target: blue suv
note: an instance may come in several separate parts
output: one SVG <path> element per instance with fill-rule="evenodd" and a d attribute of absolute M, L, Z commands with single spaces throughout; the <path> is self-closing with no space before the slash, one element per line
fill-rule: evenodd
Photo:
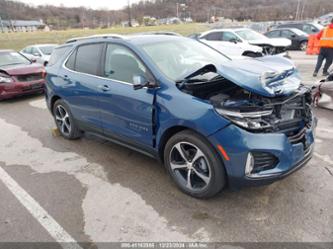
<path fill-rule="evenodd" d="M 232 188 L 237 188 L 254 185 L 267 184 L 288 175 L 306 164 L 311 158 L 314 145 L 314 132 L 316 121 L 311 108 L 311 94 L 309 89 L 301 84 L 298 72 L 292 62 L 282 57 L 272 56 L 239 60 L 232 60 L 215 50 L 197 41 L 185 37 L 166 35 L 144 35 L 122 36 L 112 34 L 74 39 L 55 49 L 47 67 L 46 102 L 63 137 L 70 139 L 76 139 L 87 133 L 102 137 L 161 160 L 176 184 L 183 192 L 198 198 L 207 198 L 216 194 L 227 185 Z"/>

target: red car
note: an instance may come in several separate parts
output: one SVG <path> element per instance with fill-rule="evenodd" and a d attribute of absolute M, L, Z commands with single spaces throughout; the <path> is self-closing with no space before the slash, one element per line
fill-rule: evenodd
<path fill-rule="evenodd" d="M 11 50 L 0 50 L 0 100 L 6 99 L 18 96 L 36 93 L 42 93 L 44 90 L 44 85 L 45 81 L 44 77 L 45 71 L 43 66 L 39 64 L 34 63 L 19 53 L 15 51 Z"/>

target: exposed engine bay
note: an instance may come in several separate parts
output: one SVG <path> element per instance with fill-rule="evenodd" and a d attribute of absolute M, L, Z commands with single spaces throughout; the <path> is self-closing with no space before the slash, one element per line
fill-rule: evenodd
<path fill-rule="evenodd" d="M 311 105 L 312 101 L 311 90 L 302 85 L 296 92 L 288 96 L 266 97 L 250 92 L 244 89 L 215 73 L 207 73 L 214 77 L 207 80 L 192 78 L 186 81 L 178 83 L 178 87 L 184 92 L 204 100 L 208 101 L 213 105 L 217 112 L 239 126 L 252 132 L 274 132 L 285 133 L 288 137 L 297 135 L 301 131 L 311 126 L 312 122 L 312 114 Z"/>

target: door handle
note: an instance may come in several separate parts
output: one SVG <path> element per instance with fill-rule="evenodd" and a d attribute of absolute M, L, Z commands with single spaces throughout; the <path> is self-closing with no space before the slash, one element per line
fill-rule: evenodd
<path fill-rule="evenodd" d="M 99 89 L 104 92 L 110 91 L 110 86 L 106 85 L 99 85 L 98 88 Z"/>

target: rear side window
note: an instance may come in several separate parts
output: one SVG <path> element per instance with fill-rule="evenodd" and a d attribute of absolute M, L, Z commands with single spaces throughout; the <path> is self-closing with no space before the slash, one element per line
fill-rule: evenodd
<path fill-rule="evenodd" d="M 97 75 L 99 70 L 98 69 L 101 53 L 103 46 L 102 42 L 97 44 L 93 44 L 83 45 L 79 47 L 78 48 L 76 54 L 75 67 L 75 71 L 76 71 L 88 74 Z"/>
<path fill-rule="evenodd" d="M 53 51 L 49 61 L 48 64 L 48 66 L 51 66 L 55 64 L 60 59 L 61 59 L 64 54 L 68 52 L 67 51 L 73 46 L 71 45 L 67 46 L 65 46 L 54 49 L 54 51 Z"/>
<path fill-rule="evenodd" d="M 75 70 L 75 65 L 76 53 L 76 49 L 70 56 L 67 61 L 65 65 L 68 69 Z"/>

